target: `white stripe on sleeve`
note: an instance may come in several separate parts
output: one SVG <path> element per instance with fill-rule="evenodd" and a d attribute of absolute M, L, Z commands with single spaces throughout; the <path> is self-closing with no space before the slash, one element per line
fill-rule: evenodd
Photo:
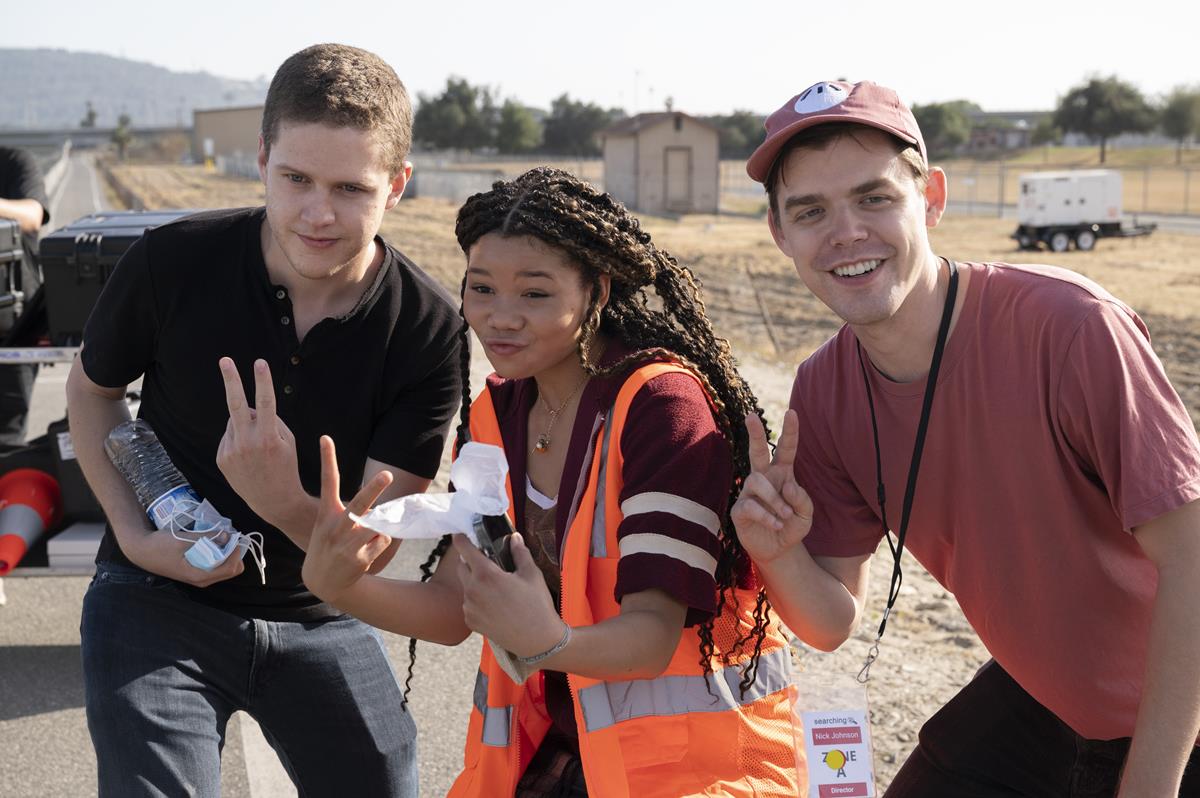
<path fill-rule="evenodd" d="M 717 562 L 708 552 L 701 548 L 666 535 L 651 533 L 637 533 L 628 535 L 620 539 L 619 546 L 622 557 L 639 553 L 660 555 L 670 557 L 707 573 L 711 576 L 715 574 Z"/>
<path fill-rule="evenodd" d="M 704 528 L 714 535 L 719 534 L 720 520 L 716 513 L 704 506 L 687 498 L 662 492 L 646 492 L 632 496 L 621 503 L 622 514 L 626 517 L 643 513 L 658 512 L 668 513 Z"/>

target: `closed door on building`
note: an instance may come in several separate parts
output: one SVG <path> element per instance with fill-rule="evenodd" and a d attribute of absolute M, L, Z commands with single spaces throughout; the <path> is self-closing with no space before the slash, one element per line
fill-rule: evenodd
<path fill-rule="evenodd" d="M 684 211 L 692 209 L 692 147 L 666 147 L 665 152 L 665 202 L 667 210 Z"/>

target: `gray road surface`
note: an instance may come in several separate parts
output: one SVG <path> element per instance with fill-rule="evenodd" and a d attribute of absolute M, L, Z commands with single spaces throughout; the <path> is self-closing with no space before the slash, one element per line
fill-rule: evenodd
<path fill-rule="evenodd" d="M 49 206 L 51 220 L 43 234 L 64 226 L 82 216 L 108 209 L 102 182 L 93 165 L 93 154 L 88 151 L 72 151 L 60 182 L 56 187 L 50 187 Z"/>

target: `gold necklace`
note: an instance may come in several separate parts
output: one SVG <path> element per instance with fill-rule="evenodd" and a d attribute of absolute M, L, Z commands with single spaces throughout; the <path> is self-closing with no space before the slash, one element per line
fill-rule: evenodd
<path fill-rule="evenodd" d="M 546 410 L 550 417 L 549 425 L 538 437 L 534 449 L 537 453 L 544 453 L 548 452 L 551 442 L 550 434 L 560 414 L 588 380 L 590 375 L 585 373 L 582 379 L 557 409 L 552 409 L 539 391 L 538 397 L 539 401 Z"/>

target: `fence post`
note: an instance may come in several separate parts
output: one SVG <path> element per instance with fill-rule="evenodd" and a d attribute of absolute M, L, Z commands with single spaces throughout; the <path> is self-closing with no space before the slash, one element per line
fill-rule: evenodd
<path fill-rule="evenodd" d="M 1189 168 L 1185 168 L 1184 173 L 1184 189 L 1183 214 L 1187 215 L 1189 211 L 1190 178 L 1192 170 Z"/>
<path fill-rule="evenodd" d="M 1142 201 L 1142 212 L 1145 213 L 1148 211 L 1148 189 L 1150 177 L 1150 171 L 1151 167 L 1148 165 L 1144 167 Z"/>
<path fill-rule="evenodd" d="M 1003 218 L 1004 214 L 1006 180 L 1005 163 L 1000 162 L 998 172 L 998 195 L 997 214 L 998 218 Z"/>
<path fill-rule="evenodd" d="M 968 215 L 974 215 L 977 196 L 977 189 L 979 177 L 979 167 L 977 161 L 972 170 L 971 185 L 969 195 L 969 206 Z"/>

